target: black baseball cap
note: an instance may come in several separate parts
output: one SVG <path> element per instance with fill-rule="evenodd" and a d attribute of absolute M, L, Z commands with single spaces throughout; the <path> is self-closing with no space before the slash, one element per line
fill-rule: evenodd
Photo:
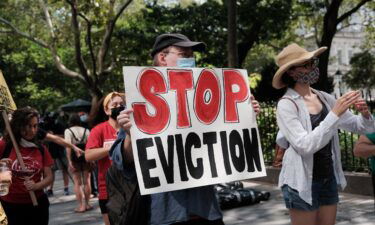
<path fill-rule="evenodd" d="M 174 33 L 162 34 L 157 37 L 154 44 L 153 48 L 151 52 L 151 56 L 154 57 L 154 55 L 163 49 L 170 46 L 186 47 L 186 48 L 190 47 L 194 51 L 204 51 L 207 45 L 203 42 L 196 42 L 192 41 L 187 37 L 184 35 L 178 33 L 172 34 Z"/>

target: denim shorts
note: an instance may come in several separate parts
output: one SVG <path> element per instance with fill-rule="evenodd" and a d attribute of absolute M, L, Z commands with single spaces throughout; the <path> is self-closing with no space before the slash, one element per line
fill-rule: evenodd
<path fill-rule="evenodd" d="M 299 194 L 297 190 L 293 189 L 286 184 L 282 186 L 282 191 L 285 203 L 288 209 L 294 209 L 306 211 L 313 211 L 317 210 L 320 206 L 337 204 L 339 201 L 337 184 L 336 180 L 334 176 L 331 177 L 312 181 L 312 206 L 300 198 Z"/>

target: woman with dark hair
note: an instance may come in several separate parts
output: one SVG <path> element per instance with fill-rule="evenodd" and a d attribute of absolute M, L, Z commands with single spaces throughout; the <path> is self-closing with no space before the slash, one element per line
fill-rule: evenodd
<path fill-rule="evenodd" d="M 338 199 L 338 186 L 345 187 L 346 183 L 342 168 L 339 142 L 338 129 L 343 129 L 351 132 L 362 133 L 373 131 L 375 127 L 374 121 L 368 110 L 366 103 L 362 98 L 359 91 L 350 91 L 337 99 L 325 92 L 312 89 L 311 85 L 317 82 L 319 77 L 318 58 L 327 48 L 323 47 L 311 52 L 307 51 L 296 44 L 291 44 L 283 49 L 276 58 L 276 62 L 279 67 L 273 78 L 272 86 L 278 89 L 287 88 L 286 92 L 277 105 L 277 122 L 281 133 L 286 139 L 287 143 L 283 144 L 287 147 L 282 163 L 282 167 L 279 178 L 279 186 L 282 190 L 286 206 L 289 210 L 292 224 L 296 225 L 335 224 Z M 361 115 L 354 115 L 348 109 L 354 105 Z M 277 142 L 280 143 L 280 137 Z"/>
<path fill-rule="evenodd" d="M 92 209 L 92 207 L 89 203 L 91 191 L 90 178 L 90 174 L 92 167 L 92 163 L 85 162 L 84 156 L 75 152 L 70 148 L 66 148 L 69 167 L 70 172 L 73 174 L 74 185 L 74 189 L 76 196 L 78 206 L 74 211 L 79 213 L 88 210 Z M 64 134 L 65 140 L 69 143 L 76 145 L 82 149 L 85 149 L 85 144 L 90 133 L 88 129 L 81 126 L 81 122 L 80 118 L 78 114 L 71 114 L 69 121 L 69 128 L 65 130 Z"/>
<path fill-rule="evenodd" d="M 16 155 L 15 151 L 8 133 L 7 132 L 3 140 L 0 140 L 0 154 L 1 158 L 8 158 L 12 160 L 11 166 L 12 176 L 12 182 L 9 189 L 9 194 L 1 197 L 0 199 L 9 221 L 9 225 L 30 224 L 39 224 L 41 225 L 48 224 L 49 218 L 49 201 L 43 189 L 52 183 L 52 172 L 51 168 L 53 161 L 46 147 L 41 144 L 37 137 L 39 115 L 37 111 L 30 107 L 24 107 L 13 112 L 10 124 L 26 168 L 26 171 L 22 170 Z M 34 191 L 39 206 L 33 206 L 29 191 Z"/>

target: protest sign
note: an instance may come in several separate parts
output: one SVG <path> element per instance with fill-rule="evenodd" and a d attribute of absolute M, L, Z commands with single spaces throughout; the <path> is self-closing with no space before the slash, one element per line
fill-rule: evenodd
<path fill-rule="evenodd" d="M 251 102 L 246 70 L 232 69 L 225 69 L 146 67 L 123 67 L 127 107 L 134 110 L 131 119 L 133 125 L 130 131 L 135 165 L 141 194 L 149 194 L 195 187 L 258 177 L 266 175 L 254 111 Z"/>
<path fill-rule="evenodd" d="M 16 107 L 15 102 L 14 102 L 8 87 L 6 82 L 0 69 L 0 107 L 1 109 L 5 109 L 7 111 L 12 111 L 16 110 Z"/>

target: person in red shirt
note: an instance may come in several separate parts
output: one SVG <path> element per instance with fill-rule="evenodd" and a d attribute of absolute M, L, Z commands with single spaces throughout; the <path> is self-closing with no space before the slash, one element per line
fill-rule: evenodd
<path fill-rule="evenodd" d="M 98 178 L 99 200 L 99 204 L 105 225 L 109 225 L 108 212 L 106 205 L 108 201 L 106 186 L 106 173 L 112 163 L 109 157 L 109 151 L 112 145 L 117 137 L 117 132 L 120 128 L 118 124 L 116 119 L 120 111 L 122 111 L 125 103 L 124 94 L 116 92 L 110 92 L 104 99 L 103 104 L 104 110 L 109 119 L 95 126 L 91 131 L 86 144 L 86 150 L 85 157 L 87 161 L 98 161 Z"/>
<path fill-rule="evenodd" d="M 9 158 L 11 161 L 12 182 L 10 186 L 8 195 L 2 196 L 0 199 L 8 219 L 9 225 L 16 224 L 39 224 L 41 225 L 48 224 L 49 216 L 49 202 L 47 197 L 43 190 L 46 187 L 51 184 L 53 175 L 51 167 L 53 164 L 53 160 L 46 147 L 41 144 L 37 137 L 39 115 L 37 111 L 30 107 L 24 107 L 13 112 L 10 124 L 27 170 L 22 170 L 13 147 L 8 132 L 5 136 L 4 139 L 0 140 L 0 154 L 1 158 Z M 31 198 L 29 194 L 30 190 L 34 191 L 38 202 L 38 206 L 33 206 Z"/>

